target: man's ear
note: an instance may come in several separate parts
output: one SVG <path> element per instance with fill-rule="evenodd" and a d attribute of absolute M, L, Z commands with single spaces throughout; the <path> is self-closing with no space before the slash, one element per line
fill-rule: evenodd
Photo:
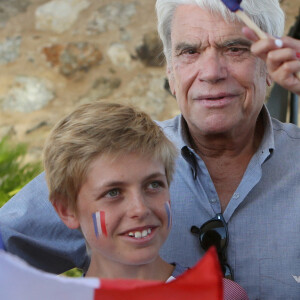
<path fill-rule="evenodd" d="M 69 205 L 65 204 L 68 203 L 66 199 L 58 199 L 60 198 L 54 199 L 53 204 L 53 205 L 57 213 L 63 222 L 68 228 L 73 229 L 77 229 L 80 225 L 76 213 L 73 208 L 72 209 Z"/>
<path fill-rule="evenodd" d="M 174 80 L 174 76 L 170 66 L 167 66 L 167 73 L 168 79 L 170 90 L 172 94 L 172 95 L 176 96 L 175 86 L 173 85 L 175 85 Z"/>

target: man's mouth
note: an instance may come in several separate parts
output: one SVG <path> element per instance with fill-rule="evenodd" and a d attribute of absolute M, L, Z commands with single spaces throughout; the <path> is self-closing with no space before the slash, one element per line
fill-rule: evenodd
<path fill-rule="evenodd" d="M 194 100 L 202 100 L 213 101 L 220 100 L 226 98 L 230 98 L 235 96 L 234 94 L 224 93 L 221 93 L 213 95 L 211 94 L 207 94 L 201 95 L 197 97 L 196 96 Z"/>

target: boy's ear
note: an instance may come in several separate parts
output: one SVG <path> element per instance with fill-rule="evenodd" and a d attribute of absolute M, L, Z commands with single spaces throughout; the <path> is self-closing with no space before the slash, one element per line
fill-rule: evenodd
<path fill-rule="evenodd" d="M 65 199 L 55 199 L 53 202 L 53 206 L 55 209 L 60 218 L 67 227 L 71 229 L 77 229 L 80 225 L 76 214 L 74 210 L 67 205 L 67 201 L 62 201 Z"/>

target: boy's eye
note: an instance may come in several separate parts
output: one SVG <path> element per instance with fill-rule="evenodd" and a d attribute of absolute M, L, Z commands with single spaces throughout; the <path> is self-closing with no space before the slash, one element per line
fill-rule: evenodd
<path fill-rule="evenodd" d="M 162 187 L 164 185 L 160 182 L 158 181 L 155 181 L 151 182 L 148 186 L 148 188 L 151 190 L 156 190 Z"/>
<path fill-rule="evenodd" d="M 116 188 L 114 189 L 113 189 L 107 192 L 105 196 L 110 197 L 116 197 L 120 195 L 120 190 Z"/>
<path fill-rule="evenodd" d="M 150 185 L 151 188 L 158 188 L 160 186 L 158 182 L 152 182 Z"/>

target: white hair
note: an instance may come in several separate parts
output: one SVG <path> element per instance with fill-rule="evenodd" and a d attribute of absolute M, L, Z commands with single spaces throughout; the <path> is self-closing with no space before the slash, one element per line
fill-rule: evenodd
<path fill-rule="evenodd" d="M 163 44 L 164 52 L 167 62 L 170 61 L 171 55 L 171 29 L 173 16 L 176 9 L 179 5 L 196 4 L 203 9 L 222 17 L 226 21 L 231 22 L 239 19 L 238 17 L 227 9 L 221 0 L 156 0 L 156 10 L 158 22 L 158 32 Z M 284 13 L 280 7 L 278 0 L 243 0 L 241 5 L 245 13 L 264 31 L 273 36 L 278 37 L 282 36 L 284 30 L 285 20 Z"/>

